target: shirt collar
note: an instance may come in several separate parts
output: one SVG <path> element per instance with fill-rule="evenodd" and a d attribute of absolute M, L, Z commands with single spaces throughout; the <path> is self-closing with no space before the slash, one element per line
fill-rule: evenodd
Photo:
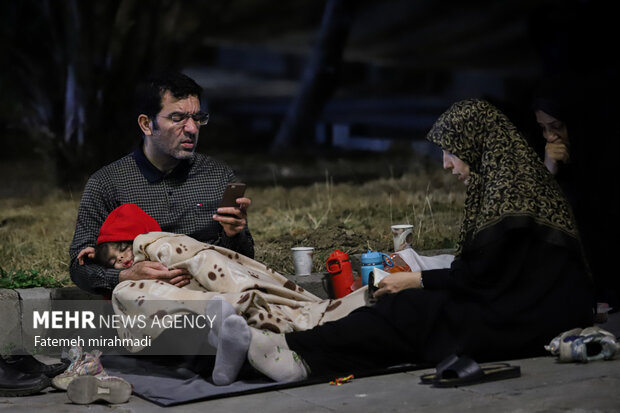
<path fill-rule="evenodd" d="M 167 176 L 169 176 L 180 179 L 186 179 L 193 163 L 193 157 L 187 160 L 183 160 L 168 174 L 161 171 L 150 162 L 144 153 L 143 148 L 143 141 L 135 148 L 133 154 L 134 158 L 141 172 L 150 184 L 163 180 Z"/>

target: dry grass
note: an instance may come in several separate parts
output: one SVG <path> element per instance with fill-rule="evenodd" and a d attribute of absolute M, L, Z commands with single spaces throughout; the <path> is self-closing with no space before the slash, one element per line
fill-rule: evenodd
<path fill-rule="evenodd" d="M 428 174 L 406 175 L 398 179 L 384 179 L 374 180 L 362 185 L 332 184 L 328 177 L 324 183 L 316 183 L 308 187 L 253 189 L 247 190 L 253 201 L 250 225 L 257 242 L 256 258 L 286 273 L 293 273 L 289 248 L 296 246 L 311 246 L 315 248 L 314 271 L 324 270 L 324 264 L 329 254 L 336 248 L 352 254 L 365 252 L 369 249 L 388 252 L 393 249 L 390 225 L 404 223 L 413 224 L 415 229 L 414 247 L 419 250 L 441 249 L 454 247 L 460 221 L 464 192 L 461 188 L 445 186 L 443 179 L 433 179 L 441 188 L 434 187 Z"/>
<path fill-rule="evenodd" d="M 283 273 L 293 273 L 290 247 L 303 245 L 315 247 L 314 271 L 323 271 L 326 258 L 336 248 L 352 254 L 364 252 L 369 249 L 389 252 L 392 248 L 390 225 L 400 223 L 410 223 L 415 225 L 415 249 L 422 250 L 453 248 L 457 236 L 465 190 L 445 172 L 437 169 L 407 174 L 400 178 L 373 180 L 361 185 L 339 183 L 335 185 L 326 169 L 324 181 L 310 185 L 287 188 L 277 185 L 262 188 L 249 185 L 247 195 L 254 200 L 250 212 L 250 226 L 256 242 L 256 259 Z M 80 194 L 43 189 L 36 191 L 28 190 L 18 195 L 2 194 L 0 201 L 0 267 L 7 269 L 33 269 L 69 284 L 68 269 L 68 250 L 73 234 Z M 22 181 L 23 188 L 36 187 Z"/>
<path fill-rule="evenodd" d="M 68 271 L 69 259 L 68 253 L 75 226 L 75 221 L 79 199 L 72 199 L 71 195 L 61 192 L 55 192 L 35 201 L 30 198 L 6 198 L 0 200 L 0 267 L 7 269 L 32 269 L 40 271 L 44 275 L 49 275 L 65 283 L 69 283 Z"/>

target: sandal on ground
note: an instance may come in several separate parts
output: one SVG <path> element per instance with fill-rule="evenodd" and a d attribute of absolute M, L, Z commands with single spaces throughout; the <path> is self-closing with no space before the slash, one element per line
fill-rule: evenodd
<path fill-rule="evenodd" d="M 420 384 L 433 384 L 442 374 L 444 370 L 450 367 L 460 359 L 454 353 L 443 360 L 436 366 L 436 370 L 434 373 L 430 373 L 420 376 Z M 510 365 L 504 362 L 500 363 L 485 364 L 483 369 L 496 368 L 500 368 L 509 367 Z"/>
<path fill-rule="evenodd" d="M 453 364 L 458 361 L 459 357 L 455 354 L 451 354 L 451 355 L 447 357 L 438 364 L 434 373 L 425 374 L 420 377 L 420 384 L 432 384 L 442 374 L 445 369 L 449 367 Z"/>
<path fill-rule="evenodd" d="M 126 403 L 129 399 L 132 393 L 132 387 L 130 383 L 120 377 L 110 376 L 102 376 L 100 377 L 88 375 L 86 376 L 79 376 L 73 379 L 69 384 L 67 388 L 67 396 L 74 404 L 89 404 L 101 400 L 114 404 Z"/>
<path fill-rule="evenodd" d="M 519 377 L 521 374 L 520 367 L 506 363 L 486 364 L 480 365 L 470 358 L 466 356 L 461 356 L 454 362 L 444 369 L 440 375 L 432 382 L 432 386 L 440 388 L 464 386 L 493 381 Z"/>

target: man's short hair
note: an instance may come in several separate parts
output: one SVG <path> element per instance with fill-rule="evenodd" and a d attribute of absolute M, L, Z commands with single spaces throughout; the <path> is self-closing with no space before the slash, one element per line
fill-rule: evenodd
<path fill-rule="evenodd" d="M 166 91 L 170 91 L 173 96 L 178 99 L 182 99 L 191 96 L 196 96 L 200 99 L 203 89 L 192 79 L 186 75 L 178 72 L 167 71 L 149 77 L 146 81 L 138 87 L 136 99 L 137 101 L 137 115 L 144 114 L 151 118 L 155 118 L 162 108 L 162 98 Z"/>

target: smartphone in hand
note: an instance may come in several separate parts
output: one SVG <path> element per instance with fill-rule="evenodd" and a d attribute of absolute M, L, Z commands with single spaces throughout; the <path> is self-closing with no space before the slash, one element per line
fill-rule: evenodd
<path fill-rule="evenodd" d="M 236 201 L 237 198 L 243 197 L 246 189 L 246 184 L 242 183 L 228 183 L 223 194 L 219 207 L 239 207 Z M 229 214 L 224 214 L 218 213 L 218 215 L 227 216 L 233 216 Z"/>

